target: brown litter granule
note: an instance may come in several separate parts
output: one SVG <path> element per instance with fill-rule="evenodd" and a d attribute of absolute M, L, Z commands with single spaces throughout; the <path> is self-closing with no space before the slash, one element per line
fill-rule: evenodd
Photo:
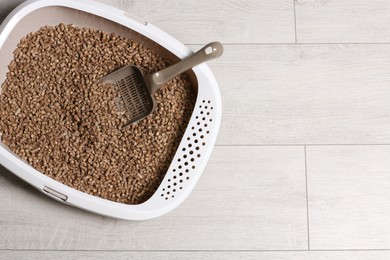
<path fill-rule="evenodd" d="M 164 176 L 170 164 L 190 118 L 196 98 L 194 89 L 184 75 L 177 77 L 168 83 L 166 87 L 156 94 L 157 108 L 151 116 L 122 131 L 121 127 L 127 120 L 114 109 L 114 92 L 110 86 L 97 83 L 98 79 L 128 64 L 136 64 L 145 74 L 166 68 L 167 64 L 158 54 L 138 43 L 128 39 L 100 31 L 61 24 L 53 27 L 46 26 L 22 39 L 14 53 L 14 59 L 9 66 L 9 71 L 3 84 L 0 99 L 0 134 L 2 142 L 21 158 L 46 175 L 62 183 L 81 191 L 110 200 L 130 204 L 138 204 L 144 202 L 154 193 Z"/>

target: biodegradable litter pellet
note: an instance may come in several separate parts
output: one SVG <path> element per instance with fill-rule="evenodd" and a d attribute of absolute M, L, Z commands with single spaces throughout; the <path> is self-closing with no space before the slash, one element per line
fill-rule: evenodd
<path fill-rule="evenodd" d="M 157 93 L 157 109 L 149 117 L 126 129 L 120 127 L 127 122 L 126 117 L 115 109 L 114 100 L 116 94 L 110 85 L 104 85 L 98 82 L 100 78 L 128 64 L 138 65 L 145 74 L 160 70 L 169 65 L 158 54 L 138 43 L 111 33 L 68 25 L 60 24 L 56 26 L 46 26 L 22 39 L 14 53 L 0 97 L 0 135 L 2 142 L 16 154 L 36 169 L 48 176 L 75 189 L 113 201 L 129 204 L 138 204 L 147 200 L 155 191 L 166 173 L 188 123 L 194 106 L 196 95 L 194 88 L 184 75 L 179 76 L 168 83 L 166 87 Z"/>

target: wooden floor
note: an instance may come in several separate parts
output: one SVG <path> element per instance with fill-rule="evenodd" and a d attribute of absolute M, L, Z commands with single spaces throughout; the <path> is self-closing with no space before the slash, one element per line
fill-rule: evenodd
<path fill-rule="evenodd" d="M 164 216 L 150 221 L 134 222 L 111 219 L 63 205 L 39 193 L 4 169 L 0 167 L 0 259 L 284 259 L 288 260 L 305 259 L 390 259 L 390 2 L 386 0 L 246 0 L 242 1 L 228 0 L 167 1 L 159 0 L 98 0 L 122 9 L 161 28 L 196 50 L 209 41 L 219 40 L 226 46 L 223 58 L 208 62 L 220 85 L 224 108 L 221 131 L 211 159 L 199 183 L 191 195 L 179 208 Z M 0 5 L 0 19 L 4 18 L 21 1 L 1 0 Z"/>

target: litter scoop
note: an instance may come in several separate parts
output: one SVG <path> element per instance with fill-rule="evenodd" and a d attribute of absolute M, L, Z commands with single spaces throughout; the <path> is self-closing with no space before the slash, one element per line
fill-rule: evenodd
<path fill-rule="evenodd" d="M 119 91 L 119 96 L 114 99 L 117 110 L 125 112 L 129 119 L 127 123 L 122 127 L 126 127 L 146 117 L 153 112 L 156 106 L 155 93 L 164 86 L 166 82 L 197 65 L 212 59 L 220 57 L 223 52 L 223 47 L 221 43 L 217 42 L 213 42 L 208 44 L 198 51 L 187 58 L 160 71 L 151 74 L 143 75 L 138 67 L 133 65 L 128 65 L 100 79 L 104 83 L 111 84 L 115 89 Z"/>

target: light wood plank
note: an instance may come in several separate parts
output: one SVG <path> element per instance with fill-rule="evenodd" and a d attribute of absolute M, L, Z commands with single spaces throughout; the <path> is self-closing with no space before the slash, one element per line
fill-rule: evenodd
<path fill-rule="evenodd" d="M 255 249 L 307 249 L 307 233 L 305 189 L 304 156 L 303 147 L 217 147 L 204 175 L 191 195 L 181 206 L 167 215 L 154 220 L 139 222 L 122 221 L 99 216 L 61 204 L 41 194 L 19 180 L 2 168 L 0 178 L 0 249 L 7 249 L 98 250 L 130 250 L 232 250 Z"/>
<path fill-rule="evenodd" d="M 297 36 L 298 43 L 303 43 L 307 42 L 314 43 L 377 43 L 390 42 L 390 15 L 390 4 L 388 0 L 370 0 L 369 2 L 365 0 L 332 0 L 328 1 L 316 0 L 295 0 L 296 4 Z"/>
<path fill-rule="evenodd" d="M 373 144 L 390 143 L 390 105 L 390 72 L 390 45 L 251 45 L 243 46 L 226 46 L 224 56 L 209 63 L 220 85 L 223 104 L 223 113 L 222 126 L 218 141 L 218 145 L 246 144 L 250 145 L 265 144 Z"/>
<path fill-rule="evenodd" d="M 265 0 L 259 1 L 255 0 L 237 1 L 231 0 L 225 1 L 221 0 L 207 1 L 209 0 L 187 1 L 178 0 L 170 1 L 156 0 L 136 1 L 108 0 L 98 0 L 101 2 L 114 6 L 151 23 L 167 32 L 184 43 L 206 43 L 212 41 L 218 40 L 225 43 L 291 43 L 295 42 L 294 16 L 293 0 Z"/>
<path fill-rule="evenodd" d="M 290 251 L 268 252 L 221 252 L 209 251 L 211 252 L 187 251 L 169 251 L 149 252 L 119 251 L 73 251 L 69 252 L 59 251 L 0 251 L 0 259 L 41 260 L 47 259 L 68 260 L 91 260 L 110 259 L 115 260 L 119 259 L 136 260 L 164 259 L 177 260 L 203 259 L 214 260 L 229 260 L 233 259 L 248 260 L 329 260 L 344 260 L 348 259 L 359 260 L 381 260 L 390 258 L 390 251 L 365 251 L 325 252 L 294 252 Z"/>
<path fill-rule="evenodd" d="M 312 249 L 390 249 L 390 207 L 389 203 L 390 193 L 390 146 L 333 146 L 331 147 L 308 147 L 307 151 L 309 199 L 310 244 Z"/>

